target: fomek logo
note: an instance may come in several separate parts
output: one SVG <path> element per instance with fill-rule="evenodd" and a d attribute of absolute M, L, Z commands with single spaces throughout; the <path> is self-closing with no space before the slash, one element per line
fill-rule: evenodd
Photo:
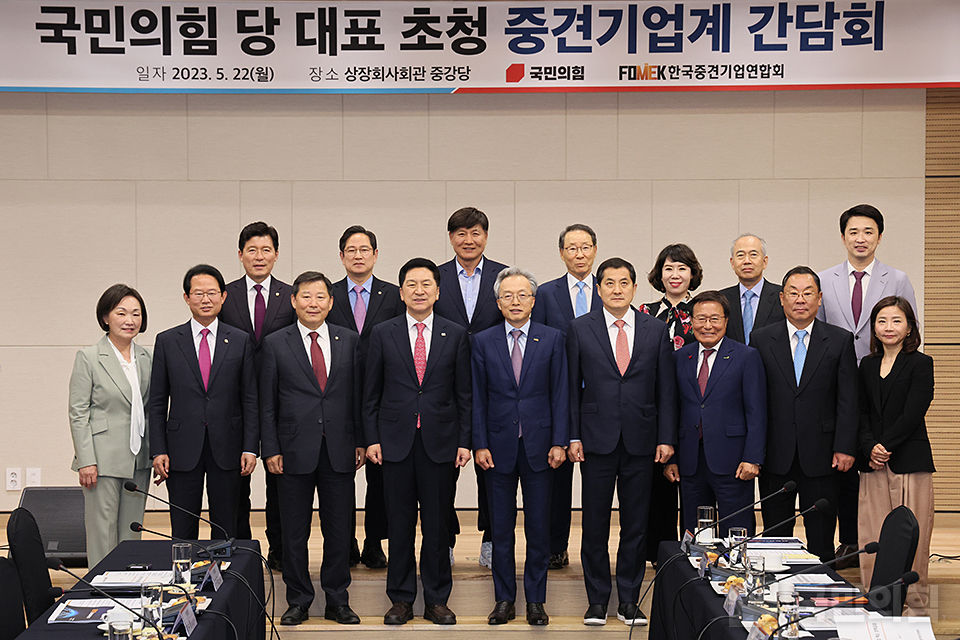
<path fill-rule="evenodd" d="M 624 80 L 633 81 L 663 80 L 666 70 L 663 65 L 656 65 L 644 64 L 643 66 L 635 65 L 623 65 L 619 66 L 619 78 L 622 82 Z"/>

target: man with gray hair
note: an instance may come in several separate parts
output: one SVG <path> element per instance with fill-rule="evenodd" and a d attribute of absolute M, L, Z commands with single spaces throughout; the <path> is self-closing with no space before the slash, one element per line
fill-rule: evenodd
<path fill-rule="evenodd" d="M 779 299 L 781 287 L 765 279 L 763 273 L 768 263 L 765 240 L 755 235 L 744 232 L 732 243 L 730 263 L 739 280 L 739 284 L 719 291 L 729 300 L 730 314 L 726 336 L 744 344 L 749 344 L 752 330 L 771 324 L 784 321 L 785 317 Z"/>
<path fill-rule="evenodd" d="M 516 586 L 515 535 L 517 506 L 516 499 L 518 480 L 523 491 L 526 556 L 524 578 L 527 622 L 531 625 L 547 625 L 549 620 L 544 608 L 549 555 L 549 523 L 552 476 L 550 472 L 564 462 L 568 442 L 569 386 L 563 333 L 558 330 L 530 320 L 538 285 L 532 274 L 515 266 L 500 271 L 494 285 L 494 292 L 505 321 L 475 335 L 472 352 L 473 408 L 473 443 L 477 464 L 484 470 L 493 542 L 492 565 L 496 604 L 488 619 L 490 625 L 504 624 L 515 617 Z"/>

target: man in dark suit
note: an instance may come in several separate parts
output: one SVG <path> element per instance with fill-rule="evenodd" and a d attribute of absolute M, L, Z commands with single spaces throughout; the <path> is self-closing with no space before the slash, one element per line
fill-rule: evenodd
<path fill-rule="evenodd" d="M 750 234 L 742 234 L 732 244 L 730 263 L 739 280 L 738 284 L 719 291 L 727 297 L 730 313 L 726 336 L 744 344 L 750 344 L 749 338 L 753 329 L 781 322 L 785 319 L 779 297 L 781 286 L 770 282 L 762 276 L 769 259 L 767 255 L 765 241 L 760 237 Z"/>
<path fill-rule="evenodd" d="M 249 335 L 254 347 L 254 360 L 259 371 L 263 341 L 266 336 L 295 322 L 296 316 L 288 302 L 291 294 L 291 286 L 272 277 L 272 270 L 278 258 L 278 233 L 274 227 L 260 221 L 245 225 L 239 236 L 239 258 L 244 268 L 245 276 L 225 285 L 227 294 L 219 317 L 224 323 L 243 330 Z M 265 476 L 266 488 L 266 534 L 269 544 L 268 561 L 273 570 L 282 570 L 282 535 L 276 477 L 267 472 Z M 250 485 L 252 476 L 243 476 L 241 480 L 237 530 L 237 538 L 252 539 L 250 524 Z"/>
<path fill-rule="evenodd" d="M 155 344 L 149 405 L 150 444 L 154 470 L 159 482 L 166 481 L 170 501 L 193 514 L 201 511 L 205 476 L 210 520 L 218 525 L 211 532 L 211 537 L 235 537 L 240 478 L 253 472 L 259 447 L 258 397 L 253 345 L 246 333 L 217 320 L 226 296 L 224 278 L 216 268 L 202 263 L 188 270 L 183 280 L 184 298 L 193 316 L 189 322 L 157 334 Z M 199 537 L 199 520 L 176 509 L 170 509 L 171 536 L 195 541 Z"/>
<path fill-rule="evenodd" d="M 473 207 L 464 207 L 454 212 L 448 220 L 448 235 L 456 257 L 440 266 L 440 287 L 445 293 L 438 299 L 435 310 L 438 315 L 454 322 L 465 328 L 471 337 L 482 331 L 502 322 L 502 316 L 497 305 L 492 286 L 497 276 L 506 266 L 485 258 L 483 254 L 488 238 L 489 220 L 483 212 Z M 478 506 L 477 527 L 483 533 L 480 558 L 480 565 L 492 568 L 492 543 L 487 506 L 486 487 L 481 468 L 476 464 Z M 453 501 L 451 504 L 451 523 L 450 556 L 460 529 Z M 452 501 L 456 496 L 456 484 L 453 485 Z M 454 484 L 460 475 L 458 471 L 454 477 Z"/>
<path fill-rule="evenodd" d="M 637 288 L 635 267 L 621 258 L 609 258 L 596 271 L 602 306 L 571 322 L 566 336 L 570 375 L 571 429 L 568 457 L 573 462 L 581 462 L 583 534 L 581 556 L 589 605 L 583 619 L 586 625 L 605 625 L 611 585 L 608 545 L 614 486 L 619 497 L 620 539 L 616 569 L 619 602 L 617 618 L 629 625 L 647 623 L 637 604 L 644 571 L 650 487 L 654 462 L 666 463 L 673 454 L 677 439 L 676 395 L 673 347 L 665 324 L 630 307 Z"/>
<path fill-rule="evenodd" d="M 792 479 L 798 488 L 764 502 L 761 508 L 766 536 L 792 535 L 793 524 L 769 528 L 793 515 L 798 493 L 801 510 L 810 507 L 820 498 L 826 498 L 830 507 L 804 516 L 808 549 L 824 562 L 834 558 L 833 542 L 838 498 L 838 472 L 846 472 L 854 462 L 858 421 L 857 366 L 852 333 L 815 319 L 822 297 L 819 278 L 809 267 L 799 266 L 788 271 L 783 280 L 781 300 L 787 321 L 755 330 L 750 343 L 761 355 L 767 379 L 768 407 L 767 452 L 759 483 L 760 495 L 770 495 Z"/>
<path fill-rule="evenodd" d="M 758 351 L 725 337 L 730 311 L 726 296 L 716 291 L 704 291 L 692 300 L 692 327 L 696 341 L 675 352 L 677 391 L 680 405 L 679 444 L 672 462 L 665 467 L 665 475 L 673 481 L 679 480 L 684 501 L 683 526 L 692 533 L 697 527 L 696 509 L 700 505 L 718 505 L 718 517 L 723 518 L 750 505 L 754 500 L 754 481 L 763 462 L 766 442 L 767 408 L 765 374 Z M 726 527 L 746 527 L 751 536 L 755 529 L 755 517 L 751 510 L 727 520 Z"/>
<path fill-rule="evenodd" d="M 396 285 L 378 279 L 372 274 L 378 255 L 376 234 L 361 226 L 355 225 L 346 229 L 339 240 L 340 258 L 346 272 L 345 278 L 333 284 L 332 294 L 334 303 L 327 322 L 359 332 L 358 362 L 362 370 L 373 327 L 386 320 L 402 315 L 405 309 Z M 361 560 L 370 569 L 382 569 L 388 565 L 380 542 L 387 538 L 387 516 L 383 495 L 383 481 L 382 468 L 378 465 L 365 465 L 366 487 L 364 523 L 365 539 L 361 554 L 355 537 L 351 551 L 351 567 Z"/>
<path fill-rule="evenodd" d="M 496 604 L 488 619 L 490 625 L 504 624 L 515 616 L 516 584 L 515 540 L 517 483 L 521 483 L 524 499 L 524 528 L 526 540 L 526 560 L 524 568 L 524 586 L 528 624 L 545 626 L 550 621 L 544 609 L 548 564 L 551 472 L 565 461 L 569 435 L 568 427 L 569 397 L 564 336 L 560 331 L 531 321 L 530 316 L 535 303 L 536 281 L 530 273 L 518 268 L 509 268 L 500 272 L 494 286 L 498 304 L 507 322 L 476 334 L 472 350 L 473 406 L 473 438 L 476 460 L 485 471 L 493 542 L 493 572 Z"/>
<path fill-rule="evenodd" d="M 393 604 L 384 617 L 385 625 L 403 624 L 414 617 L 412 607 L 417 595 L 417 575 L 414 547 L 419 504 L 422 539 L 420 569 L 424 593 L 424 618 L 438 624 L 456 624 L 456 616 L 446 605 L 452 586 L 447 527 L 450 511 L 454 470 L 470 461 L 471 433 L 471 395 L 469 337 L 460 326 L 433 313 L 438 294 L 439 269 L 430 259 L 414 258 L 400 269 L 400 291 L 407 310 L 404 315 L 384 322 L 374 327 L 367 356 L 363 394 L 363 422 L 369 462 L 383 465 L 386 504 L 389 511 L 388 536 L 390 562 L 387 571 L 387 594 Z"/>
<path fill-rule="evenodd" d="M 308 544 L 312 522 L 312 508 L 315 491 L 318 497 L 323 546 L 320 583 L 326 595 L 325 618 L 343 624 L 359 624 L 360 620 L 350 607 L 347 589 L 351 581 L 348 558 L 351 536 L 349 524 L 354 507 L 354 475 L 366 458 L 359 423 L 359 367 L 357 361 L 358 334 L 324 322 L 335 303 L 330 295 L 331 282 L 320 272 L 306 271 L 295 279 L 291 301 L 299 322 L 266 337 L 260 375 L 260 387 L 263 457 L 269 472 L 278 476 L 284 537 L 283 577 L 289 607 L 280 620 L 283 625 L 297 625 L 306 619 L 315 594 L 308 567 Z"/>
<path fill-rule="evenodd" d="M 537 287 L 537 301 L 531 316 L 533 320 L 559 330 L 565 335 L 570 322 L 602 304 L 592 271 L 597 252 L 597 236 L 590 226 L 582 224 L 572 224 L 564 229 L 559 238 L 560 256 L 567 269 L 567 274 Z M 551 472 L 553 479 L 550 512 L 550 569 L 560 569 L 569 564 L 568 545 L 571 523 L 572 487 L 575 464 L 562 464 Z"/>

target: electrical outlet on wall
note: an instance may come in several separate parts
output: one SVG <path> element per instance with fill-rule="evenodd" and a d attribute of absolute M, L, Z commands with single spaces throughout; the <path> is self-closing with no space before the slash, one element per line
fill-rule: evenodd
<path fill-rule="evenodd" d="M 23 485 L 22 472 L 20 468 L 6 468 L 6 472 L 5 476 L 6 480 L 6 490 L 11 491 L 21 490 Z"/>
<path fill-rule="evenodd" d="M 28 487 L 41 486 L 41 468 L 26 468 L 26 480 L 24 486 Z"/>

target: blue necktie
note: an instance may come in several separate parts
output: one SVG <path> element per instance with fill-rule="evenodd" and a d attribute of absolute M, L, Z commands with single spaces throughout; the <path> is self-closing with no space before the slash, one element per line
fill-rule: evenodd
<path fill-rule="evenodd" d="M 578 318 L 588 312 L 585 290 L 586 284 L 581 281 L 576 283 L 576 285 L 579 289 L 575 301 L 575 318 Z"/>
<path fill-rule="evenodd" d="M 807 334 L 807 330 L 798 330 L 796 334 L 798 341 L 794 356 L 794 365 L 796 380 L 798 386 L 801 379 L 804 364 L 807 351 L 804 341 L 804 339 Z"/>
<path fill-rule="evenodd" d="M 743 325 L 745 341 L 745 344 L 749 344 L 750 335 L 754 324 L 754 313 L 752 301 L 756 295 L 753 291 L 747 290 L 744 294 L 745 303 L 743 309 Z"/>

